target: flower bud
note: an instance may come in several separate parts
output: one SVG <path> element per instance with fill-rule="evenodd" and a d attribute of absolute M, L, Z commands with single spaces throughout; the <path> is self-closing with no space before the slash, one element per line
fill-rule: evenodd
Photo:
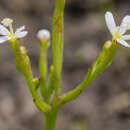
<path fill-rule="evenodd" d="M 40 78 L 36 77 L 35 78 L 34 77 L 32 81 L 33 83 L 36 90 L 37 90 L 40 84 Z"/>
<path fill-rule="evenodd" d="M 19 49 L 19 53 L 17 53 L 17 67 L 18 65 L 20 69 L 18 70 L 21 72 L 27 77 L 31 77 L 32 79 L 32 73 L 30 60 L 27 54 L 27 51 L 25 47 L 24 46 L 20 46 Z"/>
<path fill-rule="evenodd" d="M 108 49 L 112 46 L 112 42 L 110 41 L 106 41 L 104 45 L 104 49 Z"/>
<path fill-rule="evenodd" d="M 27 52 L 27 51 L 25 47 L 24 46 L 20 46 L 20 50 L 21 54 L 25 54 L 26 56 Z"/>
<path fill-rule="evenodd" d="M 39 30 L 37 34 L 37 38 L 38 38 L 40 42 L 40 46 L 43 52 L 47 51 L 50 45 L 50 39 L 51 35 L 49 31 L 45 29 L 41 29 L 43 30 Z"/>
<path fill-rule="evenodd" d="M 54 71 L 54 67 L 55 66 L 51 65 L 50 70 L 52 73 Z"/>
<path fill-rule="evenodd" d="M 39 30 L 37 34 L 37 38 L 41 41 L 48 40 L 50 40 L 51 35 L 49 31 L 45 29 L 41 29 L 43 30 Z"/>

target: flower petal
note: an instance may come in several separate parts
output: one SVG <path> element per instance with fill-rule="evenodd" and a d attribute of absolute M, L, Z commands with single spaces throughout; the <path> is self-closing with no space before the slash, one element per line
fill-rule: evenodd
<path fill-rule="evenodd" d="M 120 44 L 126 47 L 130 47 L 130 46 L 127 42 L 122 39 L 116 39 Z"/>
<path fill-rule="evenodd" d="M 128 15 L 124 17 L 121 23 L 121 26 L 126 27 L 128 29 L 130 29 L 130 15 Z"/>
<path fill-rule="evenodd" d="M 0 36 L 0 43 L 4 43 L 6 41 L 10 40 L 10 37 L 6 36 Z"/>
<path fill-rule="evenodd" d="M 14 38 L 20 38 L 24 37 L 29 33 L 26 31 L 22 31 L 24 32 L 20 32 L 15 35 Z"/>
<path fill-rule="evenodd" d="M 10 34 L 9 30 L 7 28 L 0 24 L 0 34 L 2 35 L 6 35 Z"/>
<path fill-rule="evenodd" d="M 130 35 L 124 35 L 123 38 L 125 40 L 130 40 Z"/>
<path fill-rule="evenodd" d="M 16 28 L 16 33 L 18 33 L 24 30 L 25 28 L 25 26 L 23 26 L 19 27 L 17 30 Z"/>
<path fill-rule="evenodd" d="M 126 27 L 120 26 L 119 29 L 119 34 L 123 35 L 127 30 L 127 28 Z"/>
<path fill-rule="evenodd" d="M 106 23 L 109 30 L 112 34 L 114 34 L 116 29 L 116 25 L 112 14 L 111 12 L 106 12 L 105 17 Z"/>

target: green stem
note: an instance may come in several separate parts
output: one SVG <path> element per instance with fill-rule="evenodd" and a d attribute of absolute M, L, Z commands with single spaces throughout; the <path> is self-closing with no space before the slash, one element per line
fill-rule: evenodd
<path fill-rule="evenodd" d="M 34 103 L 40 110 L 46 114 L 47 114 L 51 111 L 51 107 L 42 100 L 39 95 L 36 89 L 35 88 L 34 84 L 33 83 L 31 78 L 31 80 L 27 79 L 26 79 L 31 93 L 33 98 Z"/>
<path fill-rule="evenodd" d="M 67 93 L 62 96 L 61 96 L 60 100 L 61 104 L 63 104 L 72 100 L 73 100 L 78 97 L 83 90 L 95 79 L 98 74 L 104 70 L 110 65 L 112 61 L 115 56 L 118 46 L 116 42 L 114 41 L 112 41 L 112 43 L 108 41 L 108 43 L 107 41 L 104 45 L 104 47 L 102 51 L 98 57 L 97 58 L 93 65 L 90 67 L 86 76 L 82 83 L 79 85 L 73 90 Z"/>
<path fill-rule="evenodd" d="M 56 122 L 56 121 L 58 114 L 60 106 L 57 106 L 57 105 L 53 107 L 51 112 L 45 116 L 45 119 L 44 130 L 55 130 Z"/>
<path fill-rule="evenodd" d="M 28 56 L 27 55 L 26 51 L 25 50 L 27 49 L 23 49 L 23 46 L 22 49 L 18 45 L 18 40 L 16 39 L 11 40 L 10 42 L 12 46 L 13 51 L 15 56 L 15 60 L 17 69 L 25 76 L 27 82 L 31 93 L 33 98 L 33 100 L 35 104 L 40 110 L 46 114 L 48 114 L 51 110 L 51 109 L 50 105 L 46 104 L 40 97 L 36 89 L 36 88 L 35 84 L 36 85 L 33 81 L 33 75 L 32 73 L 30 61 Z"/>
<path fill-rule="evenodd" d="M 54 12 L 53 21 L 52 38 L 52 42 L 53 42 L 52 46 L 53 52 L 53 59 L 54 71 L 53 75 L 54 83 L 53 82 L 54 86 L 56 98 L 59 94 L 60 96 L 61 90 L 61 84 L 62 70 L 63 54 L 63 47 L 64 33 L 63 35 L 64 30 L 63 26 L 64 16 L 64 12 L 65 0 L 56 0 L 55 5 L 56 7 Z"/>
<path fill-rule="evenodd" d="M 40 55 L 39 66 L 41 78 L 40 91 L 42 96 L 45 100 L 46 102 L 46 88 L 47 74 L 47 48 L 42 46 L 41 44 L 40 49 Z"/>
<path fill-rule="evenodd" d="M 54 89 L 53 86 L 53 74 L 54 68 L 55 67 L 51 66 L 50 69 L 49 82 L 46 95 L 47 99 L 46 101 L 49 105 L 50 103 L 50 99 Z"/>

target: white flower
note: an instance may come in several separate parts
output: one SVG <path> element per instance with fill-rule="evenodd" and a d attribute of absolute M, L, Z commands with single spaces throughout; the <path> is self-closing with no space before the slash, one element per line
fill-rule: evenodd
<path fill-rule="evenodd" d="M 13 20 L 8 18 L 6 18 L 2 21 L 3 25 L 1 23 L 0 26 L 0 36 L 1 34 L 0 39 L 0 43 L 3 43 L 9 40 L 14 39 L 18 39 L 26 36 L 28 32 L 23 30 L 26 28 L 23 26 L 19 27 L 21 28 L 16 29 L 16 30 L 14 33 L 12 26 L 12 24 Z M 8 26 L 9 28 L 10 29 L 7 28 Z"/>
<path fill-rule="evenodd" d="M 6 18 L 1 21 L 1 22 L 4 26 L 8 27 L 9 25 L 13 23 L 13 20 L 9 18 Z"/>
<path fill-rule="evenodd" d="M 120 26 L 116 26 L 113 16 L 111 12 L 106 12 L 105 17 L 106 23 L 109 30 L 112 35 L 113 39 L 114 40 L 115 40 L 122 45 L 126 47 L 130 47 L 130 46 L 126 41 L 126 40 L 130 40 L 130 35 L 124 35 L 125 32 L 129 29 L 130 29 L 130 16 L 126 16 L 124 17 Z"/>

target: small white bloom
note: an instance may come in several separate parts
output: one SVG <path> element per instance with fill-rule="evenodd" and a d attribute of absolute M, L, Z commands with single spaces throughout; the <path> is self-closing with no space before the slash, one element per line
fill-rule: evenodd
<path fill-rule="evenodd" d="M 43 30 L 39 30 L 37 34 L 37 38 L 40 40 L 50 40 L 51 35 L 49 31 L 45 29 L 41 29 Z"/>
<path fill-rule="evenodd" d="M 16 32 L 13 31 L 12 24 L 13 20 L 9 19 L 10 18 L 6 18 L 2 21 L 3 25 L 0 24 L 0 36 L 1 34 L 0 39 L 0 43 L 2 43 L 12 39 L 18 39 L 26 36 L 28 32 L 23 30 L 26 28 L 23 26 L 17 29 L 16 28 Z M 7 28 L 8 26 L 9 28 L 10 29 Z"/>
<path fill-rule="evenodd" d="M 1 21 L 1 22 L 4 26 L 8 27 L 11 23 L 12 25 L 13 20 L 9 18 L 6 18 Z"/>
<path fill-rule="evenodd" d="M 130 40 L 130 35 L 124 35 L 125 32 L 129 29 L 130 29 L 130 16 L 125 16 L 120 26 L 116 26 L 113 16 L 111 12 L 106 12 L 105 17 L 106 23 L 109 30 L 112 35 L 113 39 L 114 40 L 115 40 L 122 45 L 126 47 L 130 47 L 130 46 L 126 41 L 126 40 Z"/>

